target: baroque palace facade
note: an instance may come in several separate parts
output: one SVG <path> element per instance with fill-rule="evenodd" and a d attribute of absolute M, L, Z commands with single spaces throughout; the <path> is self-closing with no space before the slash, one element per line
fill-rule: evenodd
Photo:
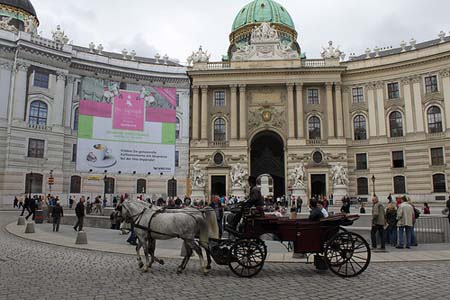
<path fill-rule="evenodd" d="M 86 48 L 69 44 L 69 39 L 60 28 L 53 32 L 53 39 L 47 39 L 36 34 L 39 23 L 35 10 L 29 0 L 0 0 L 0 203 L 10 203 L 15 196 L 25 193 L 42 194 L 52 193 L 61 196 L 66 202 L 69 194 L 93 196 L 106 194 L 108 199 L 113 195 L 127 192 L 151 195 L 168 194 L 168 180 L 176 179 L 178 194 L 185 195 L 188 175 L 189 136 L 189 80 L 186 74 L 186 68 L 166 57 L 145 58 L 137 56 L 135 52 L 124 50 L 121 54 L 105 52 L 102 45 L 96 46 L 92 43 Z M 156 174 L 119 174 L 105 173 L 97 174 L 93 172 L 83 173 L 77 172 L 75 163 L 77 146 L 78 108 L 80 99 L 100 100 L 115 85 L 124 90 L 139 91 L 144 87 L 164 86 L 177 89 L 176 169 L 175 178 Z M 47 185 L 49 176 L 54 178 L 54 186 Z"/>
<path fill-rule="evenodd" d="M 255 0 L 240 10 L 233 24 L 228 55 L 220 62 L 210 62 L 208 53 L 201 49 L 190 57 L 188 72 L 193 84 L 192 89 L 190 167 L 202 168 L 205 178 L 205 194 L 231 194 L 237 188 L 230 178 L 238 164 L 244 173 L 258 177 L 268 185 L 267 193 L 277 197 L 294 193 L 299 186 L 304 196 L 338 194 L 366 198 L 375 193 L 384 201 L 390 192 L 394 195 L 409 194 L 416 201 L 442 201 L 448 194 L 449 169 L 446 161 L 450 153 L 450 39 L 442 31 L 438 39 L 421 43 L 412 40 L 408 43 L 402 42 L 398 49 L 368 49 L 364 55 L 352 56 L 345 60 L 345 55 L 330 42 L 323 50 L 321 59 L 306 59 L 298 43 L 294 24 L 286 9 L 272 0 Z M 340 176 L 343 182 L 336 182 L 332 172 L 340 167 Z M 301 176 L 296 178 L 299 168 Z"/>

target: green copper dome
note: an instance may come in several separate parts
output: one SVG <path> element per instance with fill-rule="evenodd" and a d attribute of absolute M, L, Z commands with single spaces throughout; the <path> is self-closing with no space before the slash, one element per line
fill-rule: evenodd
<path fill-rule="evenodd" d="M 295 26 L 291 17 L 285 8 L 276 2 L 271 0 L 255 0 L 245 6 L 237 15 L 233 24 L 232 30 L 233 32 L 242 27 L 252 24 L 256 24 L 264 22 L 283 25 L 291 28 L 295 30 Z"/>

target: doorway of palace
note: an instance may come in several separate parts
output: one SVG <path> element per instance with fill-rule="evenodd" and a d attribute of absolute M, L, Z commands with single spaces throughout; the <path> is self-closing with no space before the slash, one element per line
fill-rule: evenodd
<path fill-rule="evenodd" d="M 281 137 L 274 132 L 266 130 L 256 135 L 251 142 L 251 175 L 257 178 L 263 175 L 268 175 L 273 181 L 273 197 L 276 198 L 285 195 L 285 171 L 284 148 L 284 143 Z"/>
<path fill-rule="evenodd" d="M 324 174 L 314 174 L 312 175 L 311 176 L 311 196 L 314 197 L 314 195 L 317 199 L 320 195 L 325 196 L 327 195 L 326 186 L 326 175 Z"/>
<path fill-rule="evenodd" d="M 220 196 L 218 197 L 226 196 L 226 176 L 212 176 L 211 179 L 211 196 Z"/>

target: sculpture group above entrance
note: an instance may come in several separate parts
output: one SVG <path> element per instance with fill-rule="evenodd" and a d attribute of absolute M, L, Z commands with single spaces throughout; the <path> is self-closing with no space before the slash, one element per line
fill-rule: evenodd
<path fill-rule="evenodd" d="M 300 57 L 299 53 L 293 49 L 291 41 L 281 39 L 276 29 L 268 23 L 262 23 L 258 28 L 256 25 L 252 32 L 250 40 L 250 45 L 247 41 L 236 45 L 238 49 L 232 53 L 232 61 L 244 61 L 267 60 L 299 59 Z"/>

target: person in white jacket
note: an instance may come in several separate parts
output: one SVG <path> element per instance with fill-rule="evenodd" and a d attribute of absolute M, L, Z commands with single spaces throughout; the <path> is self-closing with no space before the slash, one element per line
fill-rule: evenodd
<path fill-rule="evenodd" d="M 397 226 L 399 230 L 398 235 L 398 244 L 396 248 L 404 248 L 404 231 L 406 236 L 406 248 L 410 248 L 411 244 L 411 231 L 413 224 L 413 215 L 414 211 L 412 206 L 407 202 L 406 196 L 402 196 L 401 203 L 397 211 Z"/>

